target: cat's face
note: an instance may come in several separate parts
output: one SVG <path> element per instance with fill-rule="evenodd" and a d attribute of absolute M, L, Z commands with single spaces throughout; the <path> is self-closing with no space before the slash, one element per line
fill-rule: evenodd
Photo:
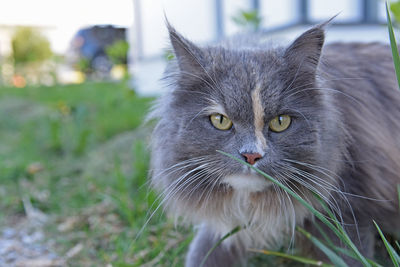
<path fill-rule="evenodd" d="M 181 37 L 170 27 L 170 35 L 177 61 L 171 65 L 167 73 L 167 80 L 171 82 L 173 89 L 161 102 L 156 111 L 159 121 L 154 133 L 152 152 L 153 181 L 162 191 L 167 201 L 198 209 L 219 206 L 214 202 L 228 201 L 234 192 L 245 192 L 267 198 L 276 196 L 270 192 L 276 190 L 268 181 L 243 164 L 218 152 L 223 151 L 248 162 L 259 169 L 291 186 L 296 190 L 300 190 L 304 183 L 317 188 L 317 184 L 307 180 L 312 178 L 312 171 L 302 176 L 299 170 L 306 164 L 311 164 L 328 169 L 326 152 L 333 161 L 339 157 L 338 146 L 333 140 L 332 132 L 336 126 L 333 120 L 326 119 L 332 111 L 323 93 L 316 89 L 316 72 L 323 43 L 323 30 L 317 27 L 306 32 L 287 48 L 270 49 L 266 48 L 243 49 L 223 46 L 200 48 Z"/>

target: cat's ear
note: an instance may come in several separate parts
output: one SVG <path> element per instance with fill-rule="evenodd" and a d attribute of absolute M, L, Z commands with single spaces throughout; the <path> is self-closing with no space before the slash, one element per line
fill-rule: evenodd
<path fill-rule="evenodd" d="M 291 63 L 294 63 L 304 70 L 311 72 L 315 72 L 315 71 L 320 59 L 322 47 L 323 47 L 325 37 L 324 28 L 329 21 L 314 27 L 305 32 L 294 41 L 286 50 L 284 54 L 284 58 Z"/>
<path fill-rule="evenodd" d="M 168 21 L 166 22 L 169 34 L 171 44 L 180 69 L 181 71 L 192 72 L 198 72 L 202 70 L 203 66 L 201 62 L 203 58 L 203 52 L 195 45 L 191 42 L 186 39 L 180 34 L 170 25 Z"/>

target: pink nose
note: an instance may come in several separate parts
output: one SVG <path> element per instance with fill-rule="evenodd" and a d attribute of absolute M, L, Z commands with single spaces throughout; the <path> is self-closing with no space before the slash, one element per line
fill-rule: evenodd
<path fill-rule="evenodd" d="M 242 154 L 246 159 L 246 160 L 249 164 L 254 165 L 256 161 L 257 161 L 263 157 L 258 153 L 244 153 Z"/>

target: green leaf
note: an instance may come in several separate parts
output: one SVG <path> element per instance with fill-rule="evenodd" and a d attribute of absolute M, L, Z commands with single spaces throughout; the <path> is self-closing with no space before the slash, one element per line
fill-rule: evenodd
<path fill-rule="evenodd" d="M 210 255 L 224 240 L 236 233 L 240 231 L 241 229 L 241 227 L 239 225 L 232 230 L 221 238 L 207 253 L 203 259 L 200 264 L 200 267 L 202 267 L 203 266 Z"/>
<path fill-rule="evenodd" d="M 247 11 L 245 10 L 240 10 L 236 15 L 232 17 L 233 22 L 239 26 L 248 30 L 255 30 L 259 29 L 262 19 L 259 15 L 259 12 L 256 10 L 251 10 Z"/>
<path fill-rule="evenodd" d="M 393 60 L 395 68 L 397 78 L 399 87 L 400 89 L 400 79 L 399 81 L 400 75 L 400 59 L 397 46 L 396 40 L 394 34 L 393 28 L 389 11 L 387 1 L 386 3 L 386 11 L 388 27 L 389 34 L 391 47 Z"/>
<path fill-rule="evenodd" d="M 395 20 L 398 22 L 400 22 L 400 1 L 396 1 L 398 2 L 392 2 L 388 5 L 390 5 L 390 10 L 394 16 Z"/>
<path fill-rule="evenodd" d="M 322 262 L 323 261 L 317 261 L 312 259 L 296 256 L 279 252 L 266 250 L 252 249 L 247 249 L 252 252 L 261 253 L 267 255 L 271 255 L 280 257 L 293 260 L 301 263 L 306 264 L 317 266 L 329 267 L 333 267 L 334 265 L 327 264 Z"/>
<path fill-rule="evenodd" d="M 105 51 L 108 57 L 113 63 L 114 64 L 126 64 L 129 48 L 129 43 L 124 40 L 118 40 L 113 43 L 105 48 Z"/>
<path fill-rule="evenodd" d="M 400 260 L 400 256 L 398 255 L 394 249 L 389 243 L 383 234 L 380 228 L 375 221 L 373 221 L 383 241 L 387 251 L 395 267 L 399 267 Z"/>

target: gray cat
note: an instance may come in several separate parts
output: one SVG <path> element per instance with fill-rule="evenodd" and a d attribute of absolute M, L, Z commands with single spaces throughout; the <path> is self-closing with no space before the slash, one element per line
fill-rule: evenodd
<path fill-rule="evenodd" d="M 373 218 L 386 231 L 392 232 L 400 229 L 400 218 L 396 187 L 400 182 L 400 95 L 394 72 L 390 48 L 384 44 L 338 43 L 324 46 L 324 23 L 305 32 L 287 47 L 271 47 L 256 35 L 242 36 L 212 46 L 200 47 L 184 38 L 168 25 L 169 33 L 176 59 L 168 65 L 165 78 L 171 89 L 156 105 L 150 117 L 158 119 L 152 142 L 152 182 L 164 198 L 163 203 L 172 214 L 198 226 L 198 232 L 191 245 L 186 260 L 186 266 L 198 266 L 212 246 L 225 234 L 238 225 L 245 228 L 226 240 L 210 254 L 204 266 L 231 266 L 235 264 L 245 264 L 249 248 L 269 248 L 292 243 L 295 236 L 295 226 L 299 225 L 321 239 L 321 235 L 314 225 L 318 222 L 307 209 L 281 189 L 258 174 L 252 169 L 217 151 L 223 151 L 248 162 L 286 185 L 318 209 L 321 207 L 312 192 L 317 192 L 328 204 L 342 222 L 353 241 L 364 256 L 373 257 L 374 237 L 376 230 L 372 223 Z M 322 252 L 312 248 L 306 241 L 296 236 L 296 246 L 308 252 L 316 259 L 326 260 Z M 335 235 L 318 223 L 338 246 L 342 246 Z M 348 263 L 360 264 L 346 257 Z"/>

